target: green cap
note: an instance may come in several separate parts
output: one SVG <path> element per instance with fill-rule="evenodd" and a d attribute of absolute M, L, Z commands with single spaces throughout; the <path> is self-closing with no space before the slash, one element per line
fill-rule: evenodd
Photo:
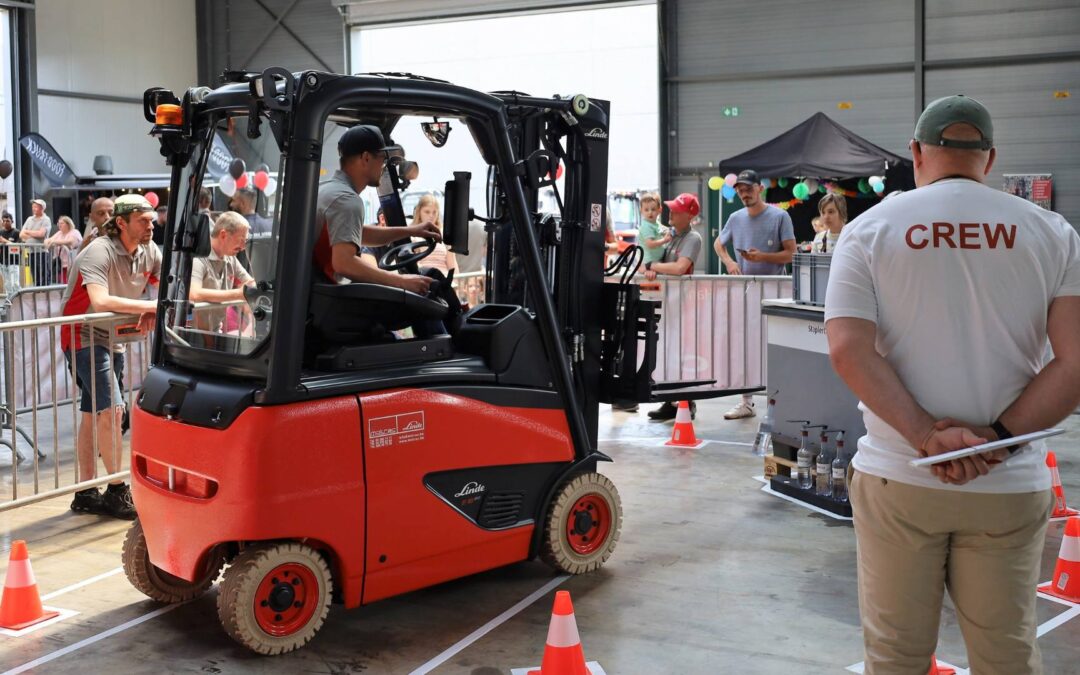
<path fill-rule="evenodd" d="M 918 142 L 953 148 L 988 150 L 993 147 L 993 126 L 989 111 L 977 100 L 961 95 L 955 95 L 937 99 L 925 107 L 916 124 L 914 137 Z M 942 134 L 947 127 L 959 123 L 971 124 L 982 134 L 982 140 L 960 140 L 943 138 Z"/>

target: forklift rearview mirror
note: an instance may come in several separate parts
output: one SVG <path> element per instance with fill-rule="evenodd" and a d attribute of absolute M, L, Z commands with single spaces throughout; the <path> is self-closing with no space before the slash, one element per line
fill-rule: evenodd
<path fill-rule="evenodd" d="M 204 258 L 209 256 L 212 252 L 211 243 L 211 232 L 212 224 L 208 214 L 203 213 L 195 215 L 194 226 L 186 229 L 185 248 L 190 249 L 192 257 Z"/>
<path fill-rule="evenodd" d="M 470 194 L 471 172 L 454 172 L 454 179 L 446 182 L 445 187 L 445 216 L 443 230 L 443 242 L 453 252 L 465 255 L 469 254 L 468 246 L 470 213 Z"/>
<path fill-rule="evenodd" d="M 443 147 L 446 143 L 451 130 L 450 121 L 439 121 L 437 117 L 431 122 L 422 122 L 421 125 L 424 134 L 434 147 L 439 148 Z"/>

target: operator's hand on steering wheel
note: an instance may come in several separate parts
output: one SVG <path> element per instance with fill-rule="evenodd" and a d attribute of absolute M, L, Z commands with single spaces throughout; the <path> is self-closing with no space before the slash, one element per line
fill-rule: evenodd
<path fill-rule="evenodd" d="M 431 238 L 438 242 L 442 242 L 442 235 L 437 226 L 432 222 L 424 222 L 424 223 L 412 225 L 405 228 L 406 231 L 410 236 L 422 238 Z"/>
<path fill-rule="evenodd" d="M 434 281 L 432 278 L 422 275 L 405 274 L 407 275 L 400 275 L 400 287 L 406 290 L 422 296 L 427 296 L 431 285 Z"/>

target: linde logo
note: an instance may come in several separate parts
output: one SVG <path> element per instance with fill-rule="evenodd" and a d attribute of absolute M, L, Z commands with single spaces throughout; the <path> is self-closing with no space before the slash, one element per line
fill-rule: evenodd
<path fill-rule="evenodd" d="M 467 483 L 457 494 L 453 495 L 458 498 L 464 497 L 476 494 L 483 493 L 486 489 L 484 485 L 474 481 Z"/>
<path fill-rule="evenodd" d="M 589 138 L 604 139 L 608 139 L 608 134 L 601 128 L 594 128 L 584 133 L 584 136 Z"/>
<path fill-rule="evenodd" d="M 38 143 L 34 138 L 25 138 L 23 141 L 23 146 L 26 151 L 42 170 L 50 172 L 56 178 L 61 180 L 64 176 L 67 168 L 64 162 Z"/>
<path fill-rule="evenodd" d="M 213 168 L 218 173 L 224 173 L 227 169 L 233 158 L 217 136 L 215 136 L 211 149 L 208 161 L 214 165 Z"/>

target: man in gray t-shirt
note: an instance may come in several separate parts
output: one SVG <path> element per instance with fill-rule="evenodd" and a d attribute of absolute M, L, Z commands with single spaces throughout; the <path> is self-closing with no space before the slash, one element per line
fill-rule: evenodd
<path fill-rule="evenodd" d="M 766 275 L 782 275 L 786 273 L 785 266 L 792 261 L 796 243 L 791 220 L 787 212 L 765 203 L 761 197 L 762 189 L 756 172 L 747 169 L 739 174 L 736 185 L 736 190 L 745 207 L 731 215 L 714 244 L 716 250 L 729 274 Z M 726 249 L 727 244 L 734 244 L 738 262 L 732 259 Z"/>
<path fill-rule="evenodd" d="M 690 193 L 683 193 L 674 199 L 663 203 L 670 209 L 668 223 L 674 230 L 671 240 L 665 249 L 662 259 L 657 262 L 646 262 L 644 276 L 649 280 L 654 280 L 658 274 L 678 276 L 692 274 L 695 261 L 701 250 L 702 242 L 700 235 L 691 229 L 691 220 L 702 212 L 697 196 Z M 663 421 L 674 419 L 677 411 L 676 407 L 670 402 L 665 402 L 658 408 L 647 413 L 650 419 Z M 689 401 L 692 419 L 696 415 L 696 402 Z"/>
<path fill-rule="evenodd" d="M 745 207 L 731 215 L 714 243 L 714 248 L 730 275 L 786 275 L 786 265 L 791 262 L 796 246 L 796 242 L 790 217 L 787 212 L 766 203 L 761 197 L 762 189 L 757 173 L 752 170 L 745 170 L 739 173 L 736 184 L 736 191 Z M 725 419 L 737 419 L 755 416 L 752 395 L 744 395 L 740 403 L 725 413 Z M 738 261 L 732 259 L 726 247 L 733 243 Z"/>

